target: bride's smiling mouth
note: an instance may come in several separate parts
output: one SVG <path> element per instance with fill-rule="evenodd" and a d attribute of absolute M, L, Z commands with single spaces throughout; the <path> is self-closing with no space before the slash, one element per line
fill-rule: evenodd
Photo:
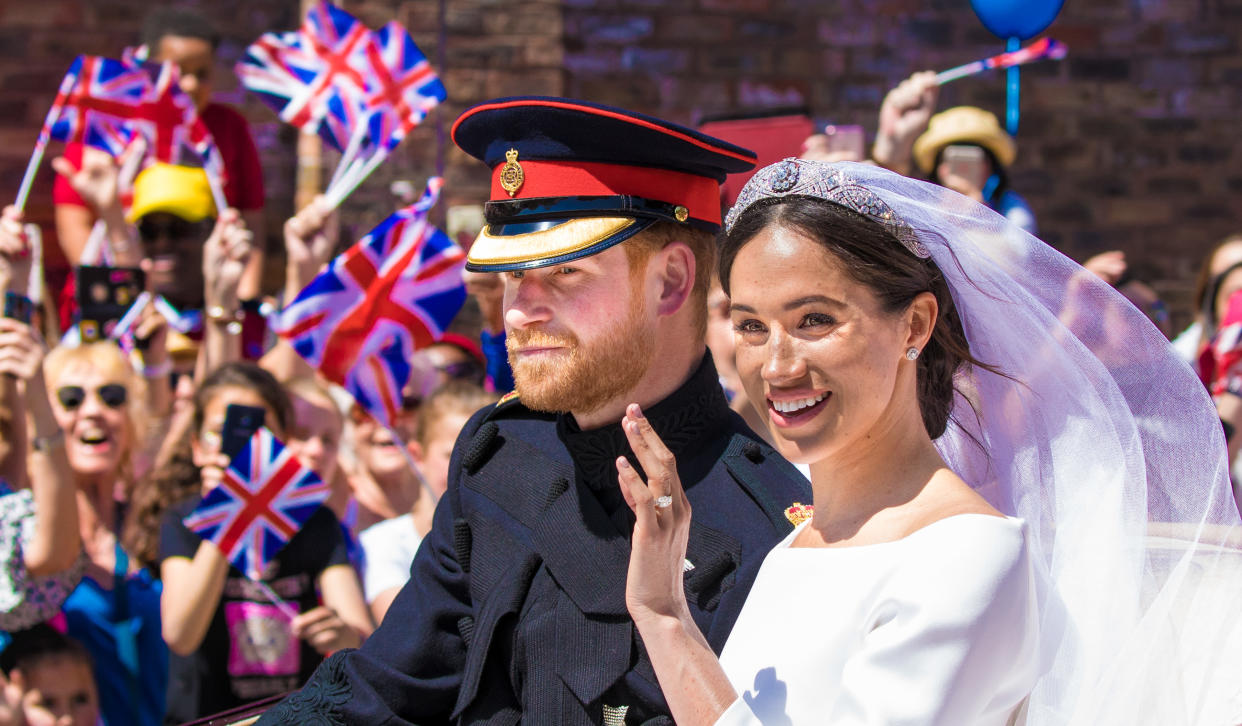
<path fill-rule="evenodd" d="M 774 424 L 779 427 L 791 427 L 801 425 L 815 416 L 822 410 L 831 396 L 831 391 L 809 391 L 778 395 L 779 397 L 768 396 L 767 401 L 768 414 Z"/>

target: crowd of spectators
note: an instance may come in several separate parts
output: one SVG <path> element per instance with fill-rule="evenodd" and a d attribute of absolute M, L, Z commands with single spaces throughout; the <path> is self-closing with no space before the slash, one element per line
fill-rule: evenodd
<path fill-rule="evenodd" d="M 0 317 L 0 524 L 4 563 L 0 577 L 0 626 L 5 634 L 0 725 L 47 723 L 152 725 L 193 719 L 297 688 L 327 654 L 363 642 L 383 618 L 401 586 L 447 481 L 450 453 L 466 419 L 513 386 L 505 359 L 502 290 L 496 275 L 467 273 L 465 283 L 482 325 L 457 331 L 417 354 L 396 421 L 385 427 L 264 330 L 259 283 L 267 254 L 251 230 L 263 229 L 262 171 L 244 118 L 210 99 L 216 38 L 202 18 L 178 11 L 153 15 L 144 40 L 151 58 L 172 60 L 225 155 L 229 209 L 216 209 L 203 170 L 156 163 L 126 181 L 122 161 L 94 149 L 70 145 L 56 161 L 56 234 L 70 263 L 94 258 L 104 244 L 116 266 L 142 268 L 149 291 L 169 305 L 148 304 L 135 327 L 132 355 L 110 341 L 88 342 L 61 337 L 75 326 L 77 302 L 73 281 L 29 321 Z M 289 542 L 257 586 L 181 521 L 221 479 L 229 458 L 221 452 L 221 427 L 230 403 L 263 408 L 267 426 L 331 487 L 325 504 Z M 993 114 L 972 106 L 938 110 L 934 74 L 918 73 L 891 90 L 882 105 L 868 162 L 934 181 L 985 203 L 1031 232 L 1036 219 L 1005 173 L 1019 152 Z M 1220 330 L 1242 322 L 1242 237 L 1225 239 L 1204 263 L 1196 300 L 1198 316 L 1175 343 L 1212 389 L 1228 431 L 1242 427 L 1242 380 L 1212 348 Z M 318 199 L 284 224 L 285 299 L 291 299 L 342 246 L 334 214 Z M 718 286 L 710 293 L 707 338 L 731 406 L 763 431 L 736 378 L 726 295 Z M 9 297 L 24 297 L 31 273 L 31 253 L 21 214 L 9 207 L 0 220 L 0 286 Z M 1086 261 L 1086 268 L 1112 283 L 1169 335 L 1167 310 L 1116 251 Z M 809 139 L 805 156 L 815 157 L 816 140 Z"/>

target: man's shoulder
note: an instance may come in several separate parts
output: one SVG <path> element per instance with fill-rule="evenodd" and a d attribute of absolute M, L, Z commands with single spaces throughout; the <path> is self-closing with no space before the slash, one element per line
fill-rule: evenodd
<path fill-rule="evenodd" d="M 757 503 L 770 520 L 782 527 L 791 522 L 789 511 L 792 506 L 811 502 L 810 483 L 794 466 L 780 455 L 773 447 L 752 431 L 740 419 L 723 432 L 722 452 L 719 457 L 720 464 L 734 481 Z"/>
<path fill-rule="evenodd" d="M 508 395 L 498 402 L 478 410 L 463 427 L 456 443 L 450 465 L 450 487 L 458 498 L 469 491 L 507 502 L 527 498 L 526 487 L 512 486 L 513 476 L 523 477 L 538 472 L 540 476 L 568 462 L 568 453 L 557 435 L 557 415 L 528 409 L 515 395 Z"/>
<path fill-rule="evenodd" d="M 511 434 L 521 432 L 538 435 L 545 432 L 555 437 L 557 414 L 538 411 L 529 408 L 522 403 L 519 394 L 515 391 L 506 394 L 495 403 L 479 409 L 466 423 L 458 440 L 458 445 L 468 442 L 481 434 L 489 436 L 488 430 L 504 431 Z"/>

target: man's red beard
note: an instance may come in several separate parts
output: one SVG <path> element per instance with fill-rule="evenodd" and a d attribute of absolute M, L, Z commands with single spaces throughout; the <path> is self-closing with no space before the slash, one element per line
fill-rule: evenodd
<path fill-rule="evenodd" d="M 586 346 L 572 333 L 553 334 L 540 329 L 510 330 L 506 342 L 518 393 L 524 406 L 540 411 L 589 413 L 599 409 L 636 386 L 649 369 L 654 349 L 653 333 L 644 327 L 644 310 L 638 308 Z M 533 358 L 518 356 L 517 350 L 530 347 L 557 347 L 563 350 Z"/>

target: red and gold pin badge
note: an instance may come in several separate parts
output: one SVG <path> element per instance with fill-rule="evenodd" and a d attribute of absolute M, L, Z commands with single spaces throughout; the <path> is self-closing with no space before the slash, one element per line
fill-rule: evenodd
<path fill-rule="evenodd" d="M 799 502 L 795 502 L 785 510 L 785 515 L 792 525 L 796 527 L 813 516 L 813 505 L 805 505 Z"/>

